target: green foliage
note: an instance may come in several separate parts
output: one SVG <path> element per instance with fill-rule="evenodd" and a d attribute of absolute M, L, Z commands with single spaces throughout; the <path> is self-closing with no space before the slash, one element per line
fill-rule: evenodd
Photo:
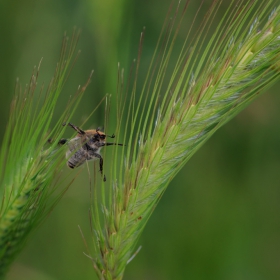
<path fill-rule="evenodd" d="M 189 2 L 183 7 L 181 16 L 179 5 L 170 21 L 168 16 L 142 90 L 140 100 L 136 100 L 136 78 L 129 99 L 126 92 L 122 92 L 123 84 L 119 84 L 119 106 L 117 112 L 119 122 L 118 133 L 123 127 L 122 121 L 125 122 L 123 142 L 127 145 L 127 149 L 114 150 L 114 164 L 111 171 L 109 192 L 102 191 L 100 202 L 95 195 L 91 211 L 94 236 L 95 254 L 91 259 L 100 279 L 122 279 L 126 265 L 133 255 L 137 241 L 155 207 L 172 179 L 189 159 L 214 132 L 239 112 L 257 96 L 279 79 L 280 31 L 280 7 L 270 11 L 273 1 L 264 2 L 258 1 L 251 2 L 240 1 L 239 5 L 231 4 L 202 53 L 207 31 L 218 9 L 220 2 L 214 1 L 202 23 L 194 41 L 189 42 L 188 35 L 170 77 L 165 74 L 173 58 L 172 53 L 181 22 L 187 10 Z M 123 114 L 125 104 L 128 104 L 128 116 Z M 139 59 L 136 64 L 136 77 L 139 66 Z M 139 54 L 141 53 L 142 41 L 141 37 Z"/>
<path fill-rule="evenodd" d="M 15 93 L 11 106 L 10 117 L 6 130 L 1 150 L 0 164 L 1 162 L 0 187 L 1 202 L 0 215 L 0 277 L 4 276 L 10 264 L 24 245 L 28 235 L 46 216 L 62 196 L 66 189 L 57 189 L 65 179 L 60 173 L 62 168 L 65 164 L 65 150 L 58 148 L 58 141 L 61 137 L 64 130 L 62 123 L 69 120 L 76 108 L 89 82 L 79 89 L 62 111 L 61 107 L 61 116 L 52 129 L 53 114 L 57 106 L 57 102 L 74 60 L 75 50 L 79 34 L 74 32 L 70 43 L 65 36 L 62 46 L 60 60 L 56 68 L 54 76 L 45 93 L 43 87 L 37 90 L 39 68 L 35 68 L 28 85 L 22 90 L 18 80 L 16 84 Z M 68 185 L 72 182 L 68 181 Z"/>
<path fill-rule="evenodd" d="M 125 89 L 121 70 L 119 76 L 117 112 L 114 119 L 118 121 L 118 126 L 115 132 L 118 138 L 117 142 L 126 144 L 125 148 L 113 147 L 113 160 L 110 164 L 111 172 L 107 174 L 107 183 L 102 183 L 101 190 L 95 187 L 91 194 L 92 203 L 91 214 L 95 255 L 90 257 L 100 279 L 122 279 L 127 264 L 135 254 L 139 237 L 168 184 L 186 162 L 215 131 L 240 111 L 279 77 L 279 8 L 275 9 L 268 18 L 268 11 L 272 9 L 273 1 L 242 1 L 232 2 L 217 29 L 209 40 L 206 35 L 222 1 L 214 1 L 206 17 L 201 21 L 200 28 L 192 40 L 188 26 L 182 24 L 188 6 L 176 9 L 171 21 L 169 12 L 164 28 L 145 81 L 142 85 L 135 79 L 132 89 Z M 12 105 L 10 119 L 5 135 L 1 152 L 1 189 L 2 205 L 0 213 L 0 270 L 3 275 L 18 251 L 22 248 L 29 232 L 35 228 L 58 201 L 66 189 L 56 190 L 61 181 L 53 180 L 61 175 L 60 171 L 65 162 L 63 150 L 58 149 L 56 139 L 60 139 L 65 129 L 60 125 L 69 120 L 86 86 L 81 88 L 65 109 L 58 108 L 62 115 L 53 129 L 51 122 L 58 98 L 66 77 L 66 69 L 76 43 L 75 37 L 68 57 L 65 52 L 65 44 L 61 55 L 67 57 L 65 65 L 65 58 L 61 59 L 54 78 L 46 94 L 36 92 L 38 70 L 35 71 L 26 89 L 22 92 L 17 82 L 16 96 Z M 177 37 L 181 29 L 186 29 L 187 35 L 181 53 L 174 59 Z M 116 49 L 109 44 L 113 50 L 113 54 L 105 47 L 106 41 L 102 36 L 103 26 L 98 31 L 97 42 L 101 40 L 105 42 L 99 49 L 116 59 Z M 69 274 L 74 271 L 78 273 L 74 262 L 66 267 Z M 107 75 L 100 83 L 106 85 L 111 82 L 111 75 Z M 141 70 L 139 59 L 136 63 L 136 78 Z M 92 102 L 86 102 L 85 106 L 92 106 L 97 98 L 94 94 Z M 101 180 L 96 171 L 95 184 Z M 140 58 L 143 42 L 141 37 L 139 56 Z M 49 138 L 55 139 L 51 145 L 47 143 Z M 99 18 L 93 17 L 89 8 L 91 18 L 99 22 Z M 105 62 L 111 72 L 115 69 Z M 116 38 L 107 31 L 108 38 Z M 141 97 L 137 97 L 141 86 Z M 167 74 L 173 68 L 173 75 Z M 107 166 L 106 154 L 105 150 L 104 157 Z M 114 14 L 116 8 L 111 6 Z M 102 63 L 102 57 L 98 51 Z"/>

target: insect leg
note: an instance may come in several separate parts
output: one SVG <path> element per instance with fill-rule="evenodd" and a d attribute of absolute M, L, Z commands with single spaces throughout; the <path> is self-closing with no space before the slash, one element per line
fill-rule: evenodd
<path fill-rule="evenodd" d="M 103 160 L 102 156 L 98 153 L 97 153 L 92 150 L 88 150 L 89 154 L 88 153 L 88 158 L 87 158 L 88 160 L 96 158 L 100 159 L 99 160 L 99 164 L 100 168 L 99 172 L 100 171 L 102 175 L 103 173 Z"/>
<path fill-rule="evenodd" d="M 68 123 L 68 126 L 72 127 L 72 128 L 78 132 L 78 133 L 82 135 L 85 134 L 85 131 L 84 131 L 78 127 L 70 123 Z"/>
<path fill-rule="evenodd" d="M 67 139 L 63 138 L 59 140 L 58 143 L 60 145 L 65 145 L 63 144 L 67 143 Z"/>
<path fill-rule="evenodd" d="M 105 145 L 106 146 L 114 145 L 125 146 L 124 144 L 116 143 L 110 143 L 106 142 Z"/>
<path fill-rule="evenodd" d="M 103 159 L 101 155 L 99 154 L 95 154 L 95 157 L 99 158 L 99 162 L 100 170 L 101 174 L 103 174 Z"/>

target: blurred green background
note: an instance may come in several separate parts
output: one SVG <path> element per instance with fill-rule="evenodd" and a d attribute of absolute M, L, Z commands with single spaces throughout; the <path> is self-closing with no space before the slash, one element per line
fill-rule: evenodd
<path fill-rule="evenodd" d="M 189 162 L 171 183 L 151 218 L 139 242 L 143 247 L 135 259 L 128 265 L 124 279 L 217 279 L 280 279 L 280 152 L 279 83 L 277 83 L 239 115 L 217 132 Z M 76 91 L 77 86 L 85 82 L 91 70 L 95 71 L 85 96 L 72 122 L 79 125 L 106 93 L 115 93 L 118 61 L 128 71 L 132 60 L 136 58 L 140 33 L 145 25 L 146 31 L 139 81 L 143 79 L 171 0 L 83 0 L 79 1 L 67 0 L 27 0 L 23 1 L 0 1 L 0 28 L 1 32 L 0 57 L 1 106 L 0 115 L 1 140 L 4 133 L 15 81 L 18 76 L 23 87 L 29 80 L 33 68 L 43 56 L 39 80 L 47 85 L 52 76 L 59 57 L 60 45 L 65 30 L 70 35 L 74 25 L 83 30 L 77 47 L 83 51 L 65 87 L 59 106 L 63 109 L 70 95 Z M 7 279 L 49 280 L 54 279 L 97 279 L 89 259 L 83 255 L 85 248 L 77 226 L 80 225 L 89 244 L 91 243 L 88 214 L 89 203 L 87 171 L 82 169 L 82 173 L 43 225 L 31 235 L 26 246 L 11 268 Z M 200 2 L 193 0 L 179 36 L 178 47 L 187 32 Z M 104 103 L 89 122 L 93 128 L 104 124 Z M 216 21 L 222 16 L 230 1 L 224 1 L 217 15 Z M 108 133 L 114 133 L 115 120 L 111 117 Z M 205 1 L 202 12 L 206 11 L 212 1 Z"/>

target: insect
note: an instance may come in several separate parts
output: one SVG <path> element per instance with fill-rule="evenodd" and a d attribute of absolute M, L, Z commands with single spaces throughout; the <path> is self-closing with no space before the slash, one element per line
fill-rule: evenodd
<path fill-rule="evenodd" d="M 105 134 L 105 133 L 101 132 L 99 128 L 91 130 L 83 130 L 76 126 L 70 123 L 67 124 L 78 132 L 77 136 L 69 140 L 65 139 L 61 139 L 59 142 L 60 145 L 63 145 L 67 143 L 68 147 L 66 154 L 66 158 L 68 159 L 67 163 L 68 167 L 72 168 L 72 169 L 80 166 L 86 162 L 86 161 L 95 159 L 99 159 L 99 165 L 101 174 L 103 174 L 103 159 L 100 153 L 100 151 L 103 146 L 116 145 L 123 146 L 123 144 L 113 143 L 106 142 L 106 137 L 114 138 L 115 136 L 114 134 L 111 136 Z M 104 182 L 106 179 L 105 174 L 104 176 Z"/>

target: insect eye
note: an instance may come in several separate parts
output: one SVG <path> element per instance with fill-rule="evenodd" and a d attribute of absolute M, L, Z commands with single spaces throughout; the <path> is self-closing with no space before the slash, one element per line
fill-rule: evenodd
<path fill-rule="evenodd" d="M 100 135 L 100 139 L 104 140 L 105 139 L 105 135 Z"/>

